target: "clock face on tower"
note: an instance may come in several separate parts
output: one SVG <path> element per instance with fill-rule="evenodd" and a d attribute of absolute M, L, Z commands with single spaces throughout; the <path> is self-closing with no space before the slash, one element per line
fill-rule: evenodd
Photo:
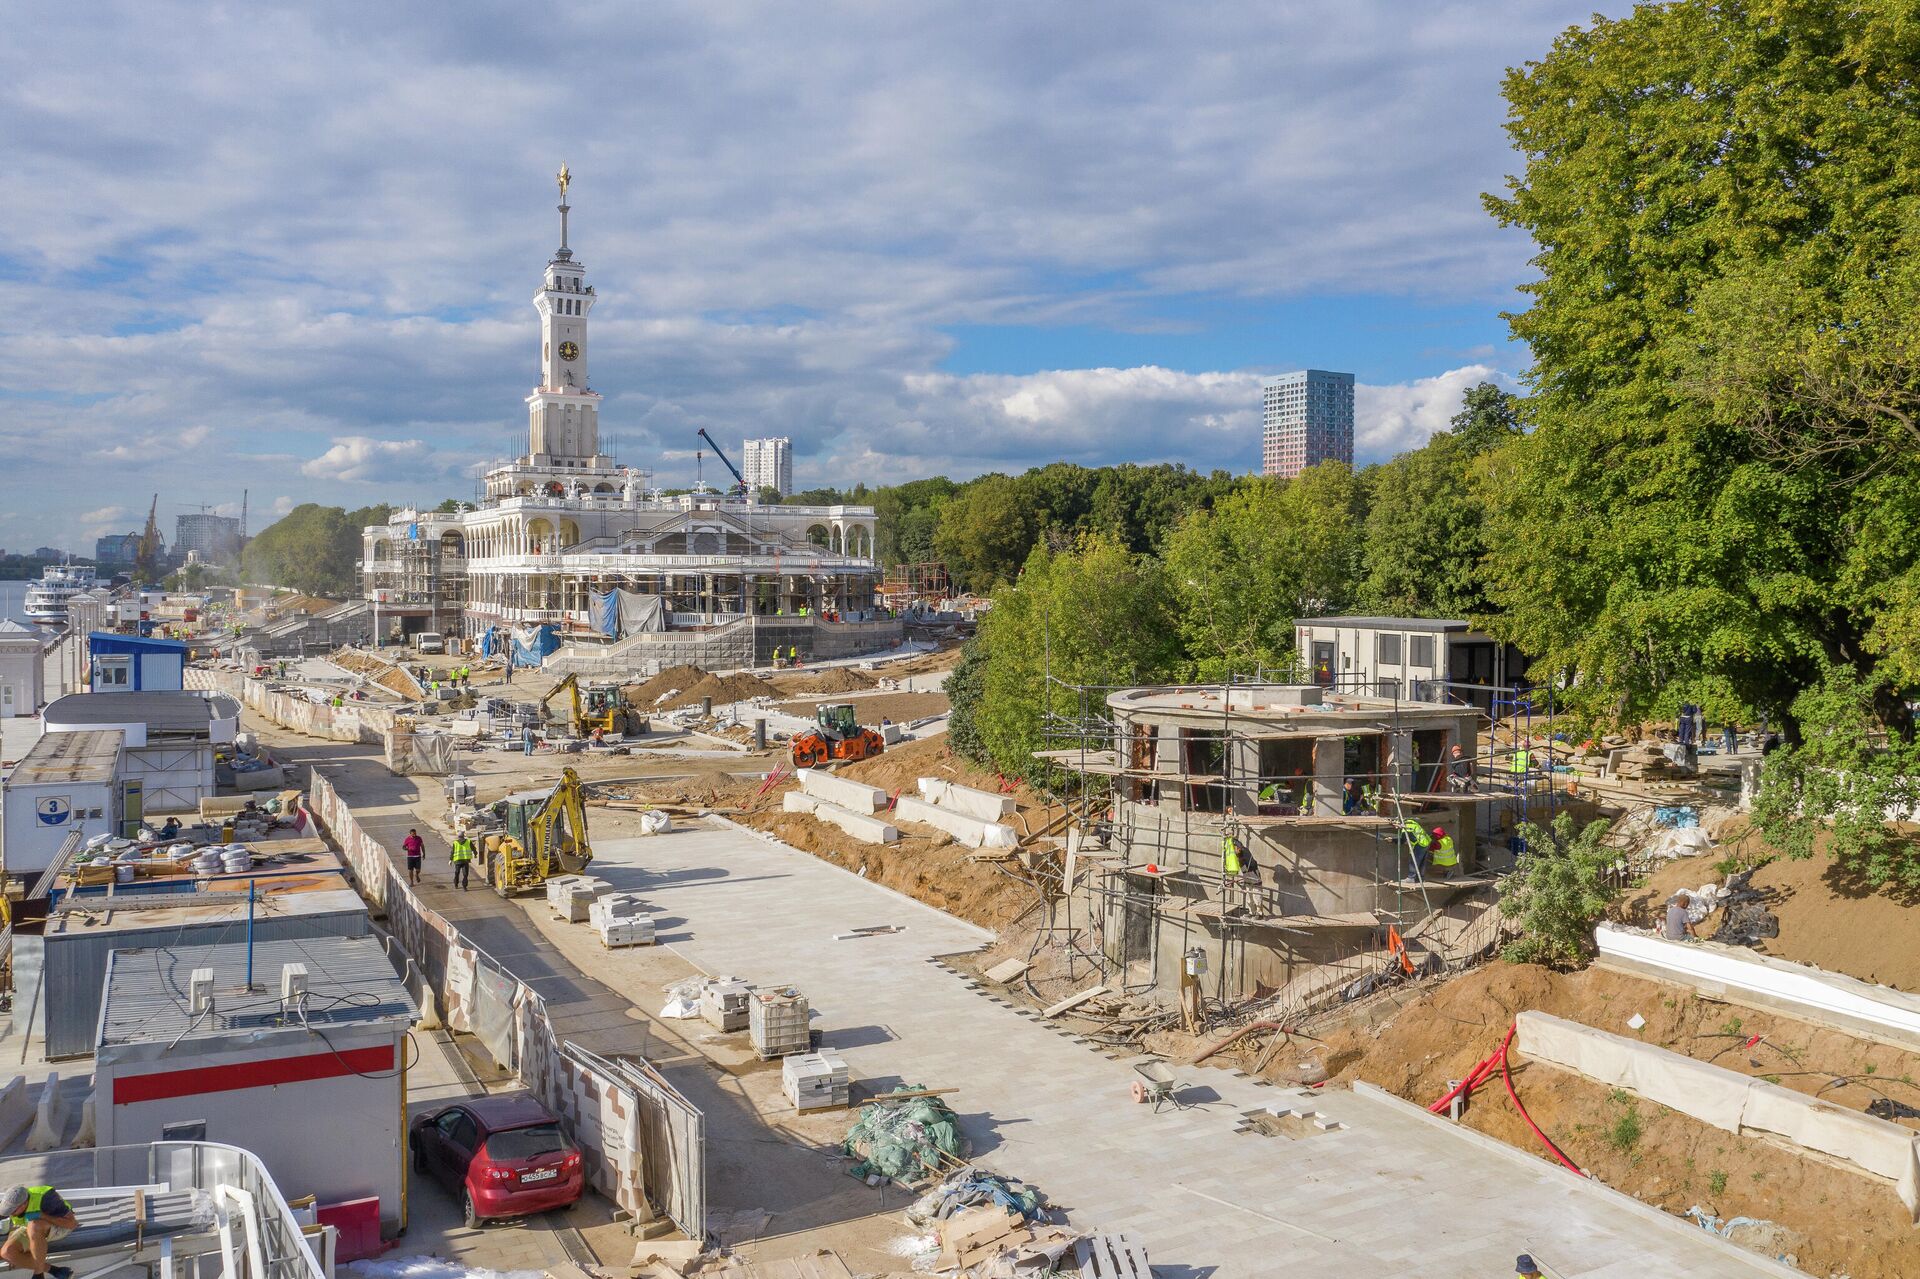
<path fill-rule="evenodd" d="M 570 361 L 577 359 L 579 352 L 579 346 L 574 342 L 569 340 L 561 342 L 558 348 L 558 353 L 563 360 Z"/>

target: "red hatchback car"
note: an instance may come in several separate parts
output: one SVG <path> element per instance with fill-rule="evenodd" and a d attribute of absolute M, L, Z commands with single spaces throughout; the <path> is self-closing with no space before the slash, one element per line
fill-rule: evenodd
<path fill-rule="evenodd" d="M 462 1198 L 465 1222 L 473 1228 L 492 1218 L 520 1216 L 569 1207 L 583 1194 L 584 1182 L 581 1153 L 564 1135 L 557 1120 L 536 1099 L 525 1095 L 470 1098 L 414 1118 L 410 1128 L 410 1143 L 415 1171 L 434 1178 Z"/>

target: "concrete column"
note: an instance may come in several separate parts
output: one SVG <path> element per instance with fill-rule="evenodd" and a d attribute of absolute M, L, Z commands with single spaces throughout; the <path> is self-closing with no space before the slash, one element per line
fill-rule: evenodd
<path fill-rule="evenodd" d="M 1414 788 L 1415 758 L 1413 746 L 1413 736 L 1411 731 L 1401 731 L 1388 734 L 1388 758 L 1387 769 L 1395 789 L 1408 793 Z"/>
<path fill-rule="evenodd" d="M 1313 751 L 1314 763 L 1312 788 L 1314 816 L 1335 816 L 1343 812 L 1344 758 L 1344 738 L 1316 738 Z"/>

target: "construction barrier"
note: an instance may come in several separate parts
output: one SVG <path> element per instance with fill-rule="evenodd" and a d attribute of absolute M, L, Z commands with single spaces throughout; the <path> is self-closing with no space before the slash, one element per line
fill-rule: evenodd
<path fill-rule="evenodd" d="M 188 689 L 206 689 L 226 693 L 277 725 L 308 736 L 325 740 L 382 744 L 395 723 L 395 712 L 387 708 L 358 703 L 335 706 L 274 689 L 264 682 L 231 670 L 192 666 L 185 671 L 184 683 Z"/>
<path fill-rule="evenodd" d="M 554 1030 L 544 999 L 417 897 L 382 845 L 365 831 L 329 779 L 314 772 L 308 802 L 317 822 L 337 844 L 363 896 L 385 915 L 387 927 L 439 1004 L 447 1027 L 475 1035 L 499 1065 L 569 1124 L 594 1186 L 623 1209 L 644 1219 L 656 1202 L 693 1238 L 704 1237 L 704 1187 L 687 1184 L 702 1178 L 700 1113 L 650 1071 L 636 1075 L 628 1062 L 620 1069 L 562 1041 Z M 648 1160 L 647 1150 L 672 1152 L 673 1158 Z"/>
<path fill-rule="evenodd" d="M 1761 1131 L 1892 1182 L 1907 1210 L 1920 1222 L 1920 1134 L 1894 1123 L 1651 1045 L 1542 1013 L 1527 1011 L 1517 1015 L 1515 1047 L 1530 1060 L 1554 1064 L 1610 1087 L 1620 1088 L 1731 1133 Z"/>

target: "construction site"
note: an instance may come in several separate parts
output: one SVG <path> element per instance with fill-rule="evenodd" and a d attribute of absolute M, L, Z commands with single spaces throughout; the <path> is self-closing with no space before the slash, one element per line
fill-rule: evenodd
<path fill-rule="evenodd" d="M 1197 686 L 1050 686 L 1037 771 L 1009 779 L 955 757 L 946 738 L 951 641 L 852 659 L 668 668 L 609 679 L 476 656 L 343 648 L 325 657 L 199 662 L 187 681 L 240 703 L 248 746 L 283 767 L 319 837 L 300 884 L 351 884 L 374 934 L 388 936 L 441 1091 L 409 1101 L 530 1094 L 558 1117 L 587 1160 L 583 1211 L 425 1236 L 461 1267 L 644 1276 L 1483 1274 L 1526 1252 L 1560 1276 L 1656 1267 L 1717 1275 L 1913 1273 L 1920 1192 L 1920 970 L 1882 938 L 1911 928 L 1910 907 L 1845 889 L 1756 849 L 1743 811 L 1758 743 L 1689 754 L 1661 737 L 1570 741 L 1545 689 L 1459 689 L 1430 701 L 1382 694 L 1377 681 L 1264 678 Z M 1499 881 L 1560 813 L 1610 819 L 1620 896 L 1582 969 L 1505 963 Z M 278 928 L 350 934 L 325 891 L 259 896 Z M 79 1021 L 14 1017 L 28 1061 L 75 1052 Z M 1693 936 L 1673 942 L 1658 927 L 1678 888 L 1694 893 Z M 415 1176 L 410 1211 L 457 1220 L 457 1201 Z M 453 849 L 471 840 L 470 882 L 456 885 Z M 417 882 L 402 845 L 417 835 L 425 856 Z M 76 933 L 71 906 L 45 953 Z"/>

